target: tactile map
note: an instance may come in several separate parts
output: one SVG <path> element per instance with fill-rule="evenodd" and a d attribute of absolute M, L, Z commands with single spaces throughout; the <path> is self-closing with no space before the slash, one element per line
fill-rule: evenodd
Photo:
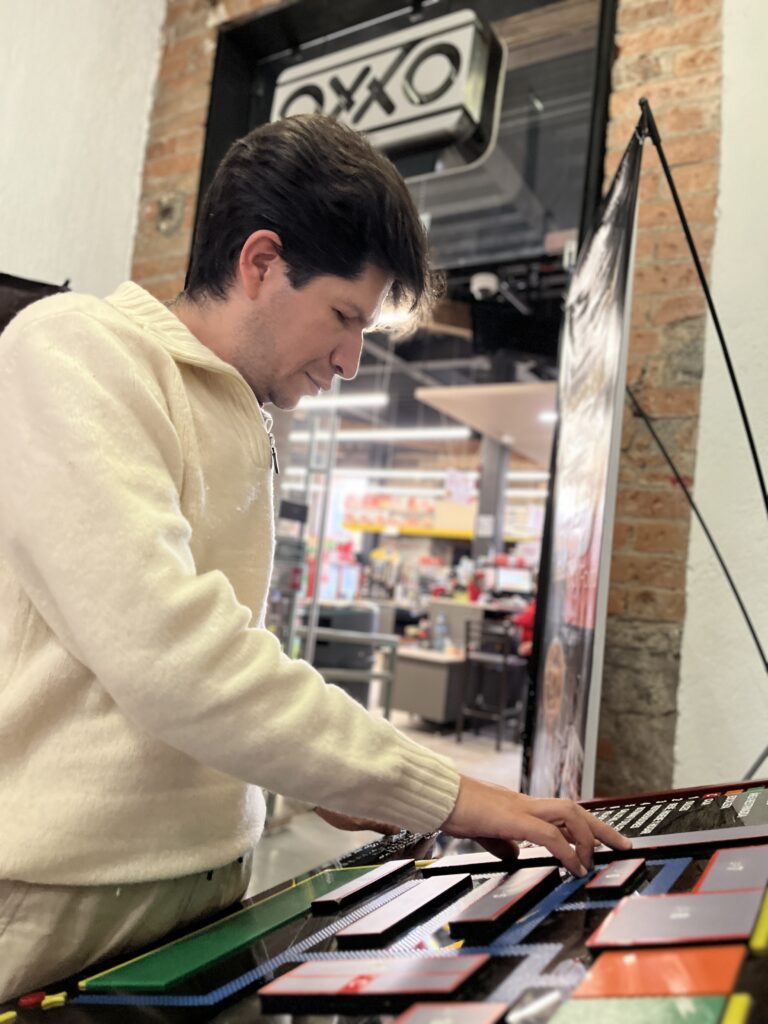
<path fill-rule="evenodd" d="M 0 1008 L 0 1022 L 41 1020 L 41 1010 L 50 1010 L 61 1024 L 197 1022 L 281 1024 L 309 1015 L 316 1021 L 422 1024 L 595 1024 L 768 1024 L 768 783 L 756 782 L 593 802 L 587 807 L 634 841 L 631 852 L 596 851 L 595 869 L 584 879 L 573 878 L 540 847 L 525 846 L 518 861 L 503 862 L 472 845 L 440 857 L 441 837 L 391 836 L 253 900 L 211 924 L 121 962 L 100 965 L 75 978 Z"/>

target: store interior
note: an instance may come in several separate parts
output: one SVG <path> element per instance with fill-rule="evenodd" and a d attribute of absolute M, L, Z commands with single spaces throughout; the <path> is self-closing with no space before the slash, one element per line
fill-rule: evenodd
<path fill-rule="evenodd" d="M 307 657 L 328 680 L 432 750 L 452 758 L 463 773 L 516 788 L 520 785 L 521 745 L 530 681 L 528 668 L 555 415 L 555 383 L 539 380 L 500 384 L 443 385 L 441 380 L 467 372 L 453 366 L 430 371 L 442 375 L 434 388 L 412 379 L 411 371 L 426 377 L 427 369 L 381 363 L 366 346 L 363 369 L 371 369 L 326 398 L 303 401 L 281 433 L 289 439 L 281 462 L 277 549 L 269 624 L 296 656 Z M 283 855 L 300 849 L 309 863 L 335 855 L 339 833 L 278 800 L 257 854 L 256 872 L 262 881 L 273 858 L 283 871 Z M 416 426 L 393 424 L 386 411 L 393 385 L 408 392 Z M 494 664 L 468 660 L 467 649 L 487 647 L 495 642 Z M 307 650 L 309 623 L 316 622 L 312 648 Z M 491 522 L 490 536 L 482 537 L 483 517 Z M 369 430 L 378 437 L 374 444 L 363 439 Z"/>
<path fill-rule="evenodd" d="M 409 366 L 400 371 L 400 387 L 412 389 L 425 406 L 426 427 L 386 426 L 384 403 L 377 409 L 370 400 L 389 397 L 379 381 L 383 371 L 368 354 L 363 363 L 375 371 L 339 388 L 338 396 L 310 401 L 289 418 L 287 454 L 281 465 L 277 549 L 269 624 L 296 656 L 308 657 L 325 678 L 432 750 L 452 758 L 463 773 L 516 788 L 520 786 L 521 742 L 530 682 L 528 667 L 555 417 L 555 383 L 550 381 L 426 387 L 409 379 Z M 339 835 L 312 815 L 294 816 L 295 809 L 280 800 L 258 851 L 255 872 L 262 881 L 274 859 L 284 871 L 284 855 L 301 855 L 308 865 L 340 853 Z M 501 645 L 498 665 L 478 665 L 467 658 L 467 646 L 482 646 L 482 636 Z M 315 650 L 307 652 L 307 623 L 316 615 Z M 491 520 L 495 535 L 482 537 L 483 517 Z M 366 431 L 378 432 L 376 444 L 357 439 Z M 328 466 L 331 437 L 335 439 L 335 462 Z M 505 720 L 497 720 L 503 690 Z M 502 508 L 495 531 L 496 513 L 482 508 Z M 372 376 L 381 390 L 369 391 Z"/>

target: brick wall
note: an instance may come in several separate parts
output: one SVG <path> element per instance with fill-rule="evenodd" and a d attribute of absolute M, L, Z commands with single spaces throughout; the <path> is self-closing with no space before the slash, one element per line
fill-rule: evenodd
<path fill-rule="evenodd" d="M 218 26 L 252 14 L 269 6 L 264 0 L 220 0 L 215 4 L 205 0 L 168 0 L 163 51 L 150 124 L 132 271 L 132 278 L 161 300 L 173 298 L 182 289 L 189 254 L 196 203 Z"/>
<path fill-rule="evenodd" d="M 672 784 L 680 648 L 685 609 L 685 584 L 690 518 L 687 503 L 643 423 L 625 409 L 612 561 L 596 787 L 601 794 L 664 788 Z M 646 95 L 655 114 L 667 157 L 706 270 L 712 249 L 718 185 L 721 76 L 720 0 L 620 0 L 605 174 L 613 174 L 639 113 L 638 98 Z M 693 480 L 705 327 L 704 300 L 655 150 L 648 141 L 643 158 L 629 357 L 628 380 L 688 484 Z"/>

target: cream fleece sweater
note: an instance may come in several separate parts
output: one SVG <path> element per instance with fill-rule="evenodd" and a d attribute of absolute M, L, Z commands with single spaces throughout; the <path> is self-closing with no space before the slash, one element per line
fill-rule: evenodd
<path fill-rule="evenodd" d="M 11 322 L 0 342 L 0 877 L 55 884 L 125 883 L 177 876 L 225 864 L 259 840 L 265 815 L 260 786 L 355 815 L 375 817 L 416 830 L 434 829 L 449 815 L 458 793 L 456 768 L 369 714 L 305 662 L 289 660 L 263 625 L 273 550 L 271 454 L 262 412 L 242 377 L 198 341 L 169 310 L 130 282 L 104 301 L 80 295 L 59 295 L 35 303 Z"/>

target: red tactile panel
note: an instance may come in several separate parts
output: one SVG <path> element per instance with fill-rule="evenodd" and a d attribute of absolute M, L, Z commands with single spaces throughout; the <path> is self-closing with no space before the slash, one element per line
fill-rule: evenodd
<path fill-rule="evenodd" d="M 355 959 L 340 961 L 307 961 L 262 987 L 258 992 L 265 1012 L 278 1012 L 296 1006 L 309 1005 L 312 1000 L 323 1000 L 323 1007 L 331 996 L 337 1005 L 369 997 L 408 997 L 451 996 L 463 983 L 489 960 L 487 953 L 452 957 L 395 958 L 383 959 Z"/>
<path fill-rule="evenodd" d="M 640 949 L 630 952 L 603 952 L 574 993 L 573 998 L 612 997 L 726 995 L 732 992 L 746 952 L 746 945 L 683 946 L 675 949 Z"/>

